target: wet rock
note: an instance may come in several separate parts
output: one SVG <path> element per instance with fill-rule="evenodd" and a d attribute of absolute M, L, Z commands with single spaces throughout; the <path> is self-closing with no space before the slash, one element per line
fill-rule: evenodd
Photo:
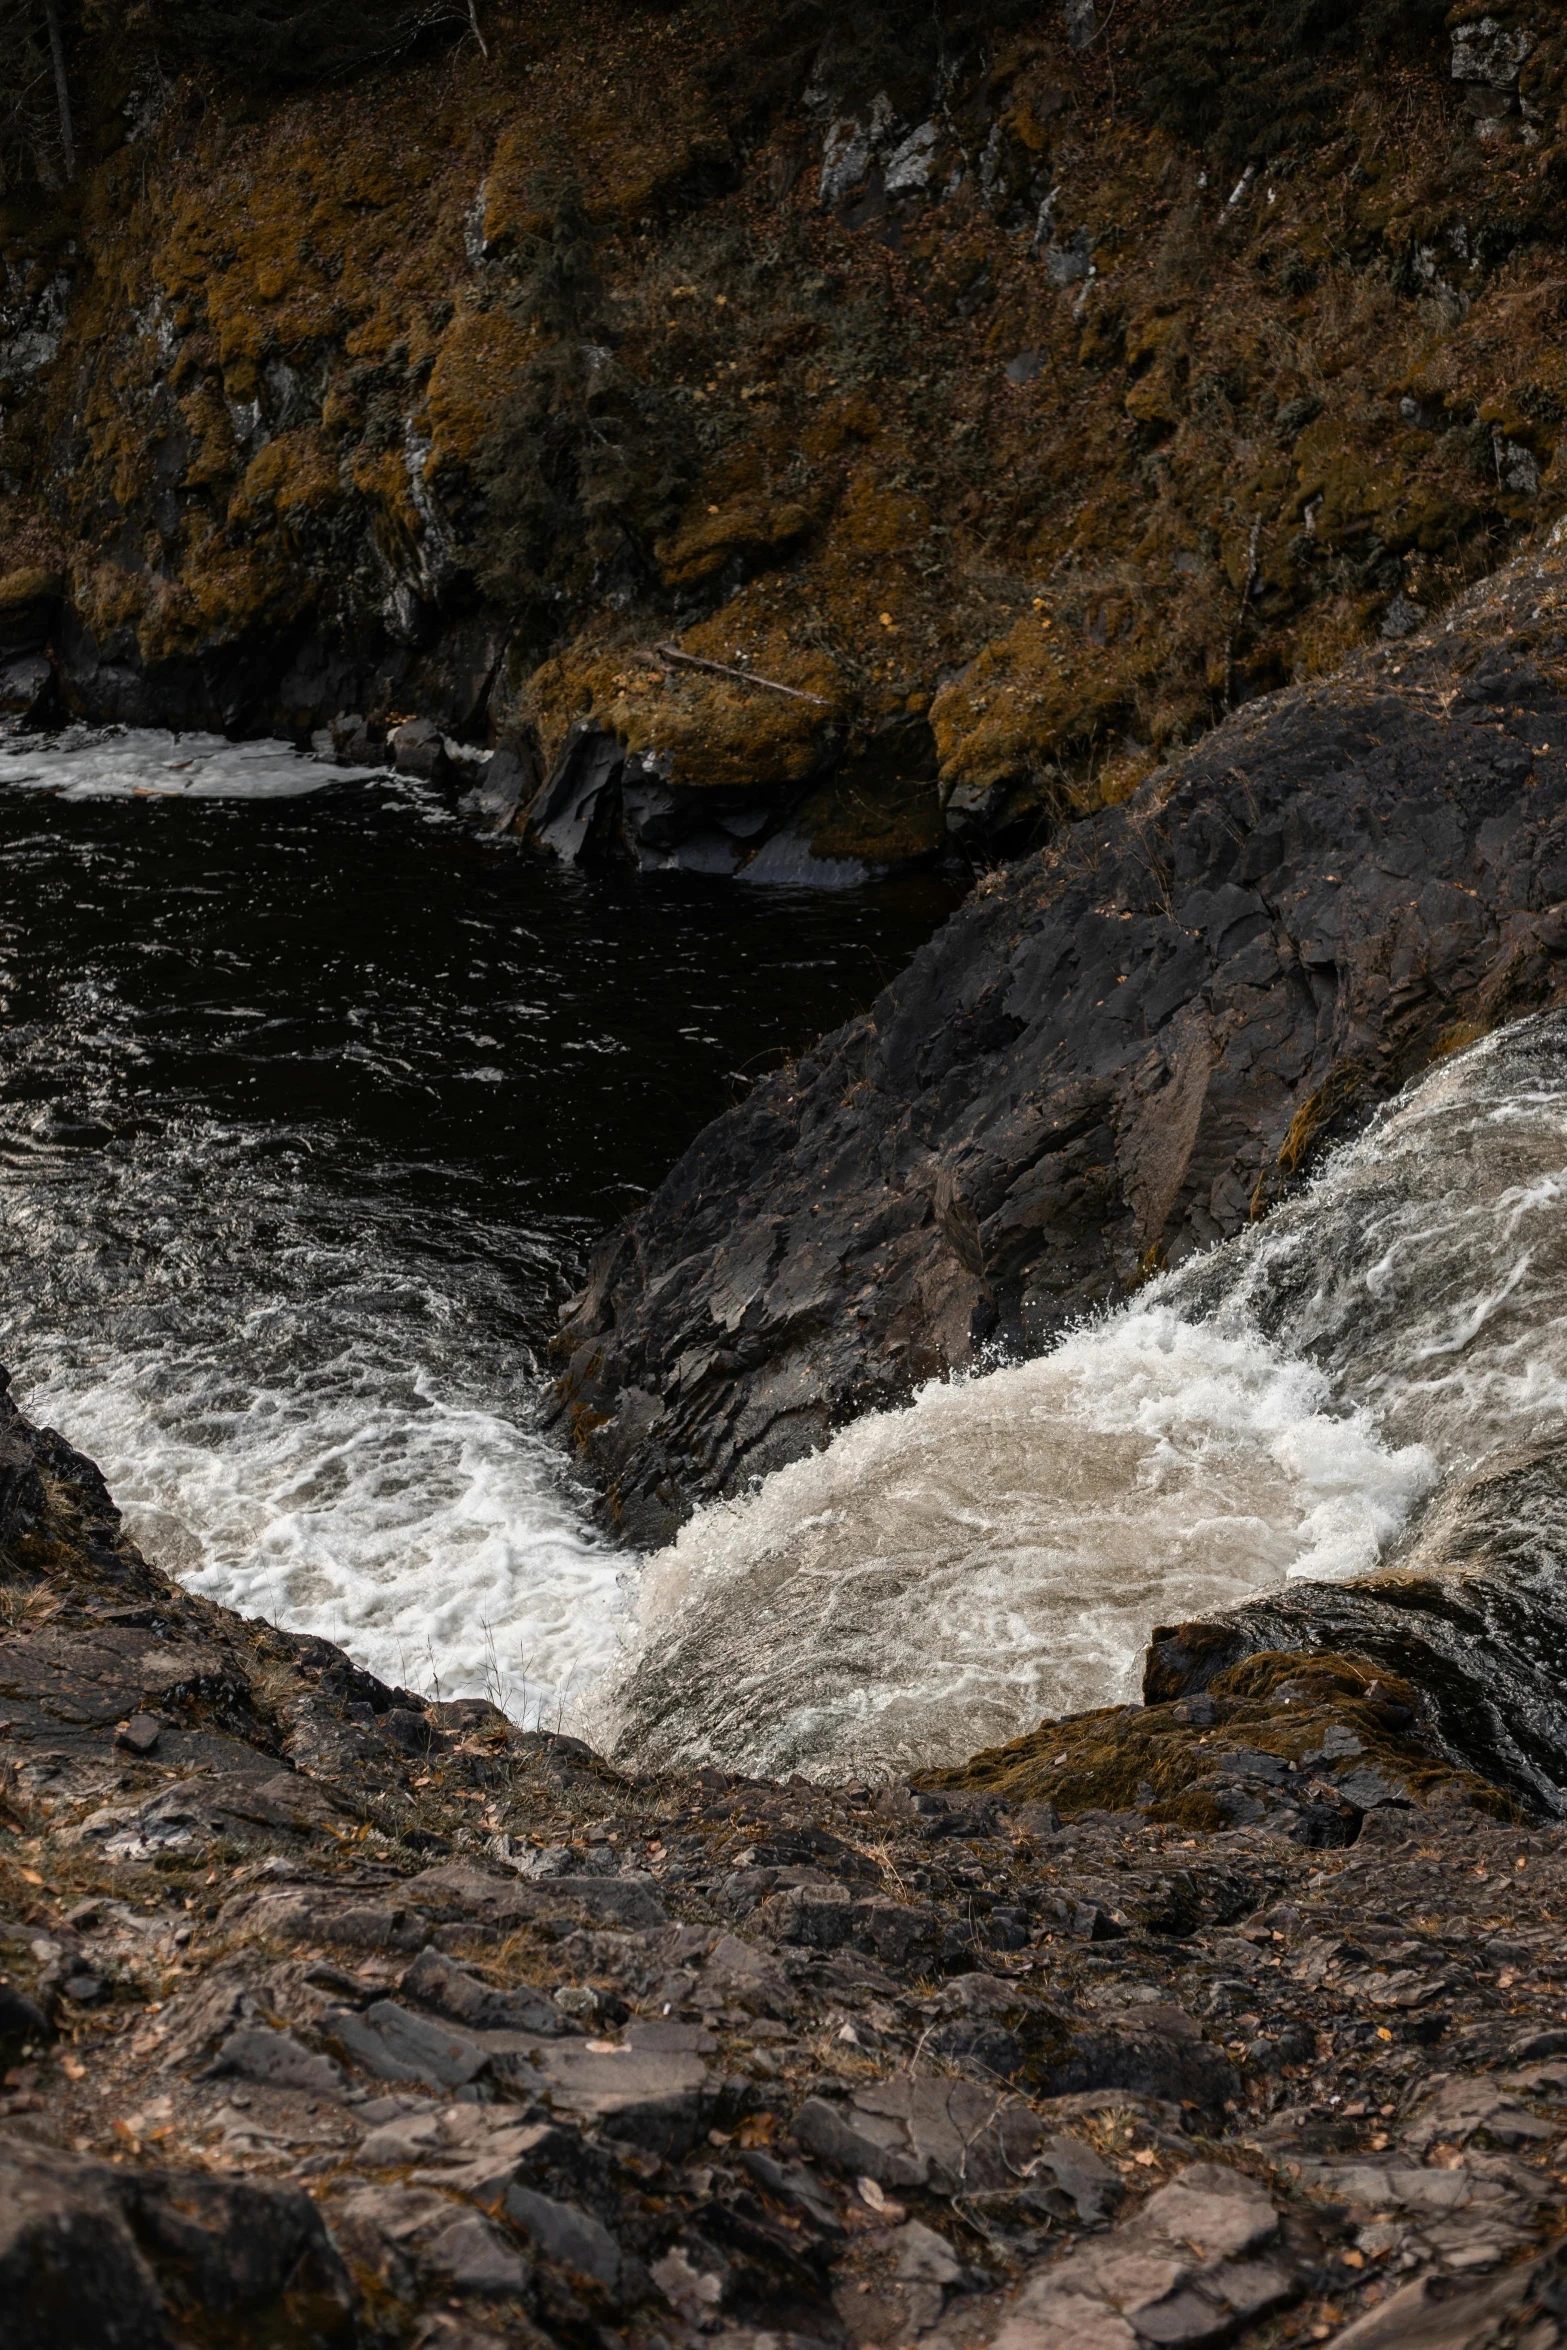
<path fill-rule="evenodd" d="M 439 727 L 429 718 L 416 718 L 405 722 L 392 730 L 388 738 L 388 748 L 397 771 L 428 781 L 442 780 L 447 773 L 448 763 L 444 739 Z"/>
<path fill-rule="evenodd" d="M 464 811 L 485 822 L 492 831 L 501 832 L 513 824 L 521 807 L 536 794 L 540 780 L 532 745 L 523 740 L 500 745 L 487 762 L 477 783 L 461 802 Z"/>
<path fill-rule="evenodd" d="M 43 653 L 24 653 L 7 659 L 0 657 L 0 713 L 31 728 L 47 724 L 58 707 L 57 684 L 53 665 Z"/>
<path fill-rule="evenodd" d="M 1244 710 L 1128 801 L 981 888 L 873 1006 L 708 1128 L 629 1225 L 604 1241 L 558 1338 L 559 1404 L 607 1492 L 606 1512 L 635 1542 L 661 1542 L 695 1504 L 817 1447 L 845 1420 L 972 1362 L 987 1343 L 1035 1353 L 1075 1316 L 1122 1294 L 1141 1264 L 1178 1259 L 1242 1225 L 1303 1175 L 1312 1152 L 1404 1082 L 1455 1027 L 1547 1001 L 1567 970 L 1558 835 L 1567 793 L 1567 699 L 1555 671 L 1525 648 L 1530 612 L 1554 589 L 1555 560 L 1506 571 L 1442 632 Z M 1497 672 L 1494 695 L 1450 704 L 1482 650 Z"/>

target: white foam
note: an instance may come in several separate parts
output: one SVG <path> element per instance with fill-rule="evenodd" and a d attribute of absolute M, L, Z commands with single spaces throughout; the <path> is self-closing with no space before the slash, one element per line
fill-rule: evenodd
<path fill-rule="evenodd" d="M 369 779 L 381 770 L 329 765 L 276 740 L 232 742 L 217 734 L 115 729 L 77 729 L 57 737 L 17 736 L 1 745 L 0 780 L 16 788 L 47 791 L 69 801 L 141 797 L 250 800 L 299 797 L 341 782 Z"/>
<path fill-rule="evenodd" d="M 614 1655 L 622 1601 L 619 1557 L 583 1527 L 584 1496 L 571 1489 L 556 1452 L 526 1423 L 457 1398 L 420 1366 L 346 1359 L 292 1385 L 250 1387 L 208 1349 L 159 1347 L 142 1355 L 34 1371 L 17 1385 L 29 1414 L 60 1424 L 101 1466 L 135 1540 L 190 1587 L 243 1612 L 332 1639 L 386 1680 L 440 1696 L 491 1695 L 519 1720 L 557 1722 Z"/>
<path fill-rule="evenodd" d="M 704 1509 L 646 1570 L 631 1651 L 593 1715 L 599 1733 L 642 1762 L 706 1759 L 758 1771 L 882 1771 L 960 1758 L 1051 1715 L 1132 1697 L 1151 1628 L 1297 1580 L 1353 1580 L 1388 1564 L 1429 1499 L 1521 1446 L 1561 1444 L 1567 1422 L 1567 1018 L 1522 1022 L 1436 1069 L 1330 1163 L 1305 1196 L 1065 1339 L 1044 1359 L 924 1390 L 909 1407 L 860 1420 L 817 1455 L 773 1474 L 750 1500 Z"/>
<path fill-rule="evenodd" d="M 644 1647 L 630 1680 L 594 1717 L 602 1731 L 651 1758 L 716 1756 L 744 1769 L 885 1768 L 959 1756 L 1040 1716 L 1132 1697 L 1151 1620 L 1229 1605 L 1298 1573 L 1346 1579 L 1366 1572 L 1435 1474 L 1423 1447 L 1386 1448 L 1363 1413 L 1336 1411 L 1327 1379 L 1249 1332 L 1227 1333 L 1155 1303 L 1077 1332 L 1046 1358 L 922 1391 L 907 1409 L 874 1415 L 845 1430 L 824 1453 L 776 1472 L 751 1499 L 702 1511 L 646 1570 L 637 1623 Z"/>

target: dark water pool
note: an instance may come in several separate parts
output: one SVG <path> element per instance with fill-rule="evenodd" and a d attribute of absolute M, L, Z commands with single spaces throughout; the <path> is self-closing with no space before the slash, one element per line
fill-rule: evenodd
<path fill-rule="evenodd" d="M 652 1188 L 697 1130 L 781 1057 L 868 1002 L 953 902 L 945 883 L 910 882 L 830 895 L 766 893 L 682 877 L 582 879 L 479 832 L 442 795 L 387 777 L 320 781 L 322 770 L 209 745 L 192 770 L 188 744 L 128 735 L 78 749 L 0 745 L 0 1338 L 23 1399 L 98 1457 L 148 1550 L 216 1597 L 342 1638 L 376 1668 L 455 1689 L 502 1681 L 513 1704 L 593 1672 L 613 1637 L 619 1562 L 581 1527 L 581 1500 L 537 1431 L 537 1356 L 593 1237 Z"/>

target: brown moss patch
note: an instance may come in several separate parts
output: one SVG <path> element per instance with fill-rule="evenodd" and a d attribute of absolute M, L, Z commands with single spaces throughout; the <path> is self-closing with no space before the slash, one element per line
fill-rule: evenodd
<path fill-rule="evenodd" d="M 1363 1658 L 1324 1652 L 1253 1654 L 1214 1678 L 1206 1693 L 1212 1707 L 1174 1703 L 1108 1708 L 1044 1724 L 1034 1733 L 976 1755 L 958 1772 L 927 1775 L 920 1784 L 987 1791 L 1011 1801 L 1052 1802 L 1065 1819 L 1090 1810 L 1144 1810 L 1150 1818 L 1199 1830 L 1225 1825 L 1230 1818 L 1214 1792 L 1227 1757 L 1259 1752 L 1303 1769 L 1330 1726 L 1349 1728 L 1361 1742 L 1356 1767 L 1373 1767 L 1417 1805 L 1471 1804 L 1499 1818 L 1517 1817 L 1515 1805 L 1473 1774 L 1455 1769 L 1421 1742 L 1415 1721 L 1416 1693 Z"/>
<path fill-rule="evenodd" d="M 1149 649 L 1140 644 L 1098 644 L 1095 631 L 1123 633 L 1136 624 L 1111 602 L 1097 607 L 1088 627 L 1058 626 L 1051 612 L 1031 610 L 983 651 L 964 677 L 936 697 L 931 710 L 944 783 L 981 789 L 1012 779 L 1038 761 L 1046 748 L 1058 758 L 1089 751 L 1094 744 L 1119 737 L 1139 682 L 1150 669 Z"/>
<path fill-rule="evenodd" d="M 736 559 L 752 562 L 777 557 L 809 531 L 813 517 L 802 505 L 757 497 L 744 497 L 722 506 L 710 503 L 700 512 L 688 513 L 677 530 L 654 546 L 663 579 L 669 587 L 694 587 Z"/>

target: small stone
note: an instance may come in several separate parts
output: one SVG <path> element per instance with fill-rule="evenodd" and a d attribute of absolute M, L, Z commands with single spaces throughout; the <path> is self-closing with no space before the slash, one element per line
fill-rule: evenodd
<path fill-rule="evenodd" d="M 944 2238 L 918 2221 L 911 2220 L 896 2231 L 894 2273 L 900 2280 L 956 2285 L 963 2275 L 963 2267 Z"/>
<path fill-rule="evenodd" d="M 149 1755 L 158 1745 L 163 1725 L 155 1716 L 139 1713 L 131 1716 L 117 1728 L 115 1742 L 121 1748 L 138 1755 Z"/>
<path fill-rule="evenodd" d="M 591 1986 L 570 1983 L 559 1985 L 551 1995 L 554 2003 L 564 2014 L 580 2017 L 593 2017 L 599 2012 L 601 2002 L 598 1994 Z"/>

